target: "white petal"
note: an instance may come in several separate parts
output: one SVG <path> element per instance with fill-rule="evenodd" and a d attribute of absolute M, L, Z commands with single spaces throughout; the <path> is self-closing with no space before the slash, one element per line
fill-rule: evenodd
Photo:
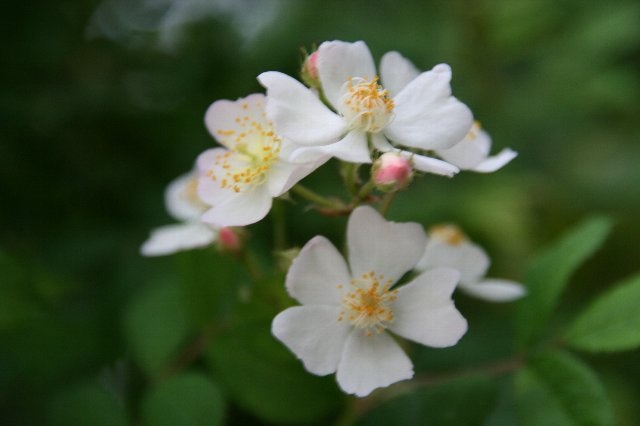
<path fill-rule="evenodd" d="M 526 295 L 526 288 L 521 284 L 509 280 L 497 279 L 486 279 L 479 282 L 471 283 L 460 283 L 459 288 L 464 292 L 470 295 L 484 300 L 496 302 L 504 302 L 516 300 Z"/>
<path fill-rule="evenodd" d="M 343 139 L 336 143 L 325 147 L 327 154 L 345 161 L 357 163 L 370 163 L 371 159 L 366 137 L 366 133 L 353 130 L 347 133 Z"/>
<path fill-rule="evenodd" d="M 490 261 L 485 251 L 479 246 L 469 241 L 465 241 L 457 243 L 448 243 L 435 237 L 430 237 L 427 242 L 424 254 L 416 266 L 416 269 L 423 271 L 430 269 L 441 267 L 450 267 L 458 270 L 461 274 L 461 281 L 466 282 L 472 282 L 477 281 L 484 276 L 489 266 Z"/>
<path fill-rule="evenodd" d="M 471 169 L 471 170 L 482 173 L 490 173 L 498 170 L 508 163 L 517 156 L 517 152 L 514 151 L 508 148 L 502 150 L 499 154 L 487 158 L 479 164 Z"/>
<path fill-rule="evenodd" d="M 337 286 L 342 284 L 346 286 L 351 277 L 350 276 L 345 262 L 342 256 L 332 244 L 325 237 L 316 236 L 307 243 L 293 262 L 287 274 L 285 285 L 290 295 L 304 305 L 339 305 L 341 301 L 341 293 Z"/>
<path fill-rule="evenodd" d="M 267 184 L 268 184 L 269 191 L 273 197 L 279 196 L 286 192 L 297 183 L 315 170 L 327 161 L 331 157 L 325 156 L 314 162 L 299 164 L 282 161 L 273 164 L 270 170 Z"/>
<path fill-rule="evenodd" d="M 305 147 L 301 146 L 293 150 L 288 157 L 288 161 L 298 164 L 302 164 L 315 161 L 319 158 L 323 158 L 330 159 L 331 155 L 326 152 L 328 152 L 328 148 L 335 144 L 325 146 L 309 147 Z"/>
<path fill-rule="evenodd" d="M 318 50 L 318 58 L 317 63 L 319 78 L 325 95 L 328 101 L 339 111 L 341 103 L 340 100 L 342 87 L 350 77 L 359 77 L 371 79 L 376 76 L 375 64 L 367 45 L 362 41 L 358 41 L 354 43 L 339 41 L 329 41 L 321 44 Z"/>
<path fill-rule="evenodd" d="M 210 105 L 205 114 L 205 124 L 211 135 L 215 138 L 223 145 L 230 148 L 235 144 L 234 141 L 238 134 L 248 129 L 246 127 L 248 122 L 253 122 L 258 123 L 264 127 L 268 127 L 268 122 L 264 115 L 264 111 L 266 100 L 264 94 L 253 94 L 243 98 L 241 98 L 236 101 L 222 100 L 217 101 Z"/>
<path fill-rule="evenodd" d="M 480 129 L 476 130 L 473 129 L 466 135 L 464 139 L 447 149 L 436 150 L 436 153 L 445 160 L 465 170 L 470 169 L 476 166 L 486 159 L 491 147 L 491 139 L 487 132 Z"/>
<path fill-rule="evenodd" d="M 197 220 L 207 207 L 205 203 L 198 198 L 197 191 L 197 187 L 198 171 L 194 170 L 177 178 L 170 183 L 165 192 L 165 205 L 168 212 L 176 219 L 182 221 Z"/>
<path fill-rule="evenodd" d="M 394 110 L 395 118 L 384 131 L 386 136 L 392 141 L 403 145 L 421 149 L 440 149 L 449 147 L 462 140 L 470 129 L 473 119 L 472 113 L 467 106 L 451 96 L 451 89 L 449 83 L 451 75 L 450 67 L 442 64 L 437 66 L 431 71 L 424 72 L 408 84 L 394 99 L 395 105 Z"/>
<path fill-rule="evenodd" d="M 394 50 L 383 55 L 380 64 L 380 73 L 383 87 L 389 91 L 392 97 L 399 93 L 406 85 L 420 74 L 420 71 L 407 59 L 399 53 Z"/>
<path fill-rule="evenodd" d="M 426 237 L 421 225 L 414 223 L 400 223 L 388 222 L 376 211 L 372 207 L 362 206 L 354 210 L 349 219 L 347 229 L 347 240 L 349 252 L 349 262 L 352 274 L 355 278 L 371 271 L 384 275 L 385 279 L 390 279 L 394 282 L 409 270 L 414 267 L 423 254 L 426 243 Z"/>
<path fill-rule="evenodd" d="M 288 308 L 275 317 L 272 324 L 272 334 L 286 345 L 298 358 L 302 360 L 306 369 L 310 372 L 317 375 L 327 375 L 336 371 L 346 339 L 352 328 L 347 322 L 337 320 L 341 309 L 336 306 L 318 306 L 300 306 Z"/>
<path fill-rule="evenodd" d="M 222 188 L 219 181 L 214 181 L 208 176 L 204 175 L 199 177 L 198 184 L 198 196 L 208 204 L 211 205 L 218 205 L 226 202 L 237 195 L 230 187 Z"/>
<path fill-rule="evenodd" d="M 227 149 L 221 148 L 214 148 L 206 150 L 199 155 L 196 162 L 198 168 L 201 174 L 206 172 L 211 169 L 215 162 L 218 155 L 224 155 L 227 151 Z"/>
<path fill-rule="evenodd" d="M 394 315 L 394 321 L 387 327 L 393 332 L 403 337 L 431 347 L 448 347 L 456 344 L 465 333 L 467 329 L 467 322 L 454 305 L 451 295 L 455 288 L 460 274 L 456 270 L 448 268 L 439 268 L 425 272 L 406 285 L 399 287 L 397 297 L 392 307 Z"/>
<path fill-rule="evenodd" d="M 177 224 L 164 226 L 153 230 L 149 239 L 142 245 L 140 250 L 142 255 L 147 256 L 159 256 L 174 253 L 178 251 L 185 250 L 207 246 L 215 241 L 217 234 L 211 227 L 199 222 L 190 222 L 192 223 Z"/>
<path fill-rule="evenodd" d="M 208 149 L 200 155 L 197 160 L 198 169 L 200 170 L 200 176 L 198 180 L 198 197 L 206 203 L 212 205 L 219 205 L 224 203 L 238 195 L 229 187 L 222 188 L 220 180 L 213 180 L 207 173 L 212 170 L 215 170 L 217 175 L 224 175 L 225 171 L 220 164 L 216 165 L 216 157 L 222 156 L 229 151 L 223 148 Z M 242 168 L 250 165 L 235 155 L 231 155 L 226 161 L 238 168 Z"/>
<path fill-rule="evenodd" d="M 218 227 L 235 226 L 246 226 L 257 222 L 264 218 L 270 210 L 272 205 L 272 198 L 268 191 L 267 185 L 261 185 L 256 187 L 250 188 L 243 192 L 236 193 L 232 190 L 227 189 L 228 193 L 233 194 L 230 198 L 226 199 L 223 203 L 214 205 L 200 218 L 204 222 L 209 223 Z"/>
<path fill-rule="evenodd" d="M 320 156 L 329 156 L 337 158 L 343 161 L 355 163 L 371 163 L 371 158 L 365 133 L 353 130 L 348 133 L 342 139 L 335 143 L 319 147 L 305 147 L 295 150 L 290 157 L 291 161 L 298 162 L 309 161 Z"/>
<path fill-rule="evenodd" d="M 430 173 L 451 177 L 458 173 L 459 171 L 458 167 L 441 160 L 426 156 L 416 154 L 406 151 L 401 151 L 401 154 L 407 158 L 410 158 L 415 168 L 420 171 Z"/>
<path fill-rule="evenodd" d="M 378 132 L 380 133 L 375 133 L 371 135 L 372 141 L 373 146 L 378 150 L 382 152 L 387 152 L 395 150 L 395 149 L 390 143 L 384 135 L 385 134 Z"/>
<path fill-rule="evenodd" d="M 324 145 L 336 142 L 346 130 L 344 119 L 334 113 L 323 104 L 312 91 L 296 80 L 280 72 L 270 71 L 259 75 L 258 80 L 267 90 L 268 101 L 266 109 L 267 115 L 272 122 L 277 134 L 296 143 L 303 145 Z"/>
<path fill-rule="evenodd" d="M 367 336 L 363 330 L 354 329 L 346 340 L 338 368 L 336 378 L 341 389 L 347 393 L 362 397 L 367 395 L 377 388 L 388 386 L 393 383 L 413 377 L 413 367 L 411 361 L 395 341 L 387 333 L 375 334 Z"/>

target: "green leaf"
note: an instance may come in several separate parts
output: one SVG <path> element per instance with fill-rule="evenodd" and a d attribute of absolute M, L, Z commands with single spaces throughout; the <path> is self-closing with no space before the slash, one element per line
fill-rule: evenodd
<path fill-rule="evenodd" d="M 236 327 L 233 332 L 217 337 L 207 352 L 206 357 L 220 382 L 237 404 L 265 421 L 279 424 L 288 423 L 308 423 L 320 421 L 337 410 L 340 399 L 333 377 L 320 378 L 305 371 L 301 362 L 270 334 L 270 318 L 266 322 L 262 320 Z"/>
<path fill-rule="evenodd" d="M 640 346 L 640 315 L 638 315 L 638 306 L 640 306 L 640 273 L 621 283 L 601 296 L 574 321 L 566 335 L 566 339 L 570 345 L 577 349 L 596 352 L 601 351 L 617 351 L 633 349 Z"/>
<path fill-rule="evenodd" d="M 550 352 L 533 359 L 527 367 L 519 372 L 515 380 L 517 408 L 522 425 L 527 426 L 546 426 L 550 425 L 559 426 L 609 426 L 615 424 L 612 408 L 601 383 L 592 370 L 586 365 L 567 352 Z"/>
<path fill-rule="evenodd" d="M 187 335 L 188 328 L 180 291 L 174 283 L 168 282 L 146 289 L 134 302 L 127 311 L 124 317 L 126 338 L 133 355 L 139 366 L 148 374 L 152 376 L 158 374 L 167 364 L 171 356 L 175 354 Z"/>
<path fill-rule="evenodd" d="M 176 425 L 201 426 L 212 426 L 222 424 L 224 415 L 224 403 L 221 392 L 215 384 L 202 374 L 187 373 L 162 383 L 145 397 L 142 407 L 142 415 L 145 425 L 154 426 L 172 426 Z"/>
<path fill-rule="evenodd" d="M 496 401 L 497 389 L 495 382 L 485 376 L 476 376 L 453 381 L 426 389 L 419 390 L 407 395 L 401 396 L 378 406 L 367 414 L 358 424 L 363 425 L 390 425 L 394 424 L 405 425 L 438 425 L 467 426 L 482 425 L 491 413 Z"/>
<path fill-rule="evenodd" d="M 66 390 L 62 392 L 52 401 L 50 409 L 50 416 L 51 424 L 55 426 L 81 425 L 104 426 L 123 426 L 128 424 L 124 409 L 121 403 L 117 400 L 115 396 L 102 387 L 97 384 L 87 384 L 74 387 Z"/>
<path fill-rule="evenodd" d="M 583 222 L 534 259 L 525 275 L 524 281 L 528 290 L 528 295 L 518 302 L 516 321 L 518 336 L 518 341 L 521 347 L 530 343 L 537 337 L 540 330 L 548 320 L 557 304 L 558 300 L 572 273 L 599 248 L 610 231 L 612 221 L 603 217 L 594 217 Z"/>

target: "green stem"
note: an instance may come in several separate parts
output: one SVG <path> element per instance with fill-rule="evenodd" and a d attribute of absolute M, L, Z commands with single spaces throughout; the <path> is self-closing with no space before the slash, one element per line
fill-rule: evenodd
<path fill-rule="evenodd" d="M 355 205 L 357 205 L 361 202 L 366 199 L 375 188 L 375 183 L 371 180 L 369 180 L 366 184 L 361 187 L 354 202 Z"/>
<path fill-rule="evenodd" d="M 360 180 L 359 173 L 360 164 L 352 163 L 342 162 L 340 168 L 340 173 L 346 188 L 349 194 L 354 197 L 357 195 L 361 184 Z"/>
<path fill-rule="evenodd" d="M 298 195 L 319 206 L 326 207 L 332 209 L 337 209 L 343 207 L 337 202 L 320 195 L 309 189 L 299 184 L 294 186 L 291 190 Z"/>
<path fill-rule="evenodd" d="M 395 191 L 385 194 L 380 205 L 379 210 L 382 216 L 386 216 L 390 207 L 391 204 L 394 199 L 397 192 Z"/>

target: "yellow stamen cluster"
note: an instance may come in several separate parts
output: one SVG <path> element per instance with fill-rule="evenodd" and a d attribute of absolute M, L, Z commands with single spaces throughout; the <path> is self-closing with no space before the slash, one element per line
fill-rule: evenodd
<path fill-rule="evenodd" d="M 388 290 L 393 283 L 392 280 L 385 280 L 384 276 L 376 274 L 372 271 L 363 274 L 358 278 L 350 280 L 348 288 L 342 299 L 342 310 L 339 315 L 338 321 L 342 321 L 346 318 L 353 326 L 365 330 L 366 336 L 371 336 L 373 332 L 382 333 L 386 327 L 388 323 L 392 322 L 394 318 L 391 306 L 392 302 L 396 299 L 398 290 Z M 343 289 L 344 285 L 338 285 L 338 289 Z"/>
<path fill-rule="evenodd" d="M 443 224 L 441 225 L 437 225 L 432 227 L 429 231 L 430 236 L 435 238 L 450 245 L 459 245 L 466 241 L 467 241 L 467 237 L 457 226 L 450 224 Z"/>
<path fill-rule="evenodd" d="M 270 123 L 265 120 L 263 112 L 261 122 L 253 119 L 248 115 L 235 118 L 238 130 L 218 130 L 217 134 L 226 140 L 229 150 L 216 156 L 212 167 L 207 173 L 210 178 L 219 183 L 221 188 L 229 189 L 238 193 L 265 182 L 267 173 L 274 162 L 278 159 L 282 141 L 274 132 Z M 245 103 L 241 107 L 246 110 L 250 106 Z"/>
<path fill-rule="evenodd" d="M 382 88 L 378 83 L 378 78 L 377 76 L 370 80 L 363 78 L 349 78 L 343 88 L 343 94 L 341 99 L 342 105 L 341 112 L 349 124 L 350 129 L 357 129 L 368 132 L 375 133 L 380 132 L 390 123 L 393 118 L 394 103 L 390 96 L 388 91 Z"/>

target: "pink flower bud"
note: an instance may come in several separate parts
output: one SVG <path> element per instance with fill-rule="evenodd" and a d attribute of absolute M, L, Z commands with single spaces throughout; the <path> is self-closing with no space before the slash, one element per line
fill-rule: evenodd
<path fill-rule="evenodd" d="M 309 75 L 312 79 L 317 79 L 318 77 L 317 61 L 318 55 L 318 51 L 315 51 L 309 55 L 305 63 L 305 68 Z"/>
<path fill-rule="evenodd" d="M 318 51 L 314 51 L 314 52 L 307 56 L 302 67 L 301 76 L 304 82 L 311 87 L 315 87 L 316 88 L 320 87 L 320 83 L 319 78 L 317 65 L 318 55 Z"/>
<path fill-rule="evenodd" d="M 237 253 L 241 252 L 243 240 L 240 234 L 240 229 L 233 228 L 229 227 L 222 227 L 218 232 L 218 246 L 221 251 L 231 253 Z"/>
<path fill-rule="evenodd" d="M 413 173 L 413 168 L 410 160 L 398 153 L 388 152 L 379 157 L 374 163 L 372 169 L 372 175 L 373 181 L 378 189 L 385 192 L 393 192 L 404 188 L 408 186 L 412 179 Z"/>

